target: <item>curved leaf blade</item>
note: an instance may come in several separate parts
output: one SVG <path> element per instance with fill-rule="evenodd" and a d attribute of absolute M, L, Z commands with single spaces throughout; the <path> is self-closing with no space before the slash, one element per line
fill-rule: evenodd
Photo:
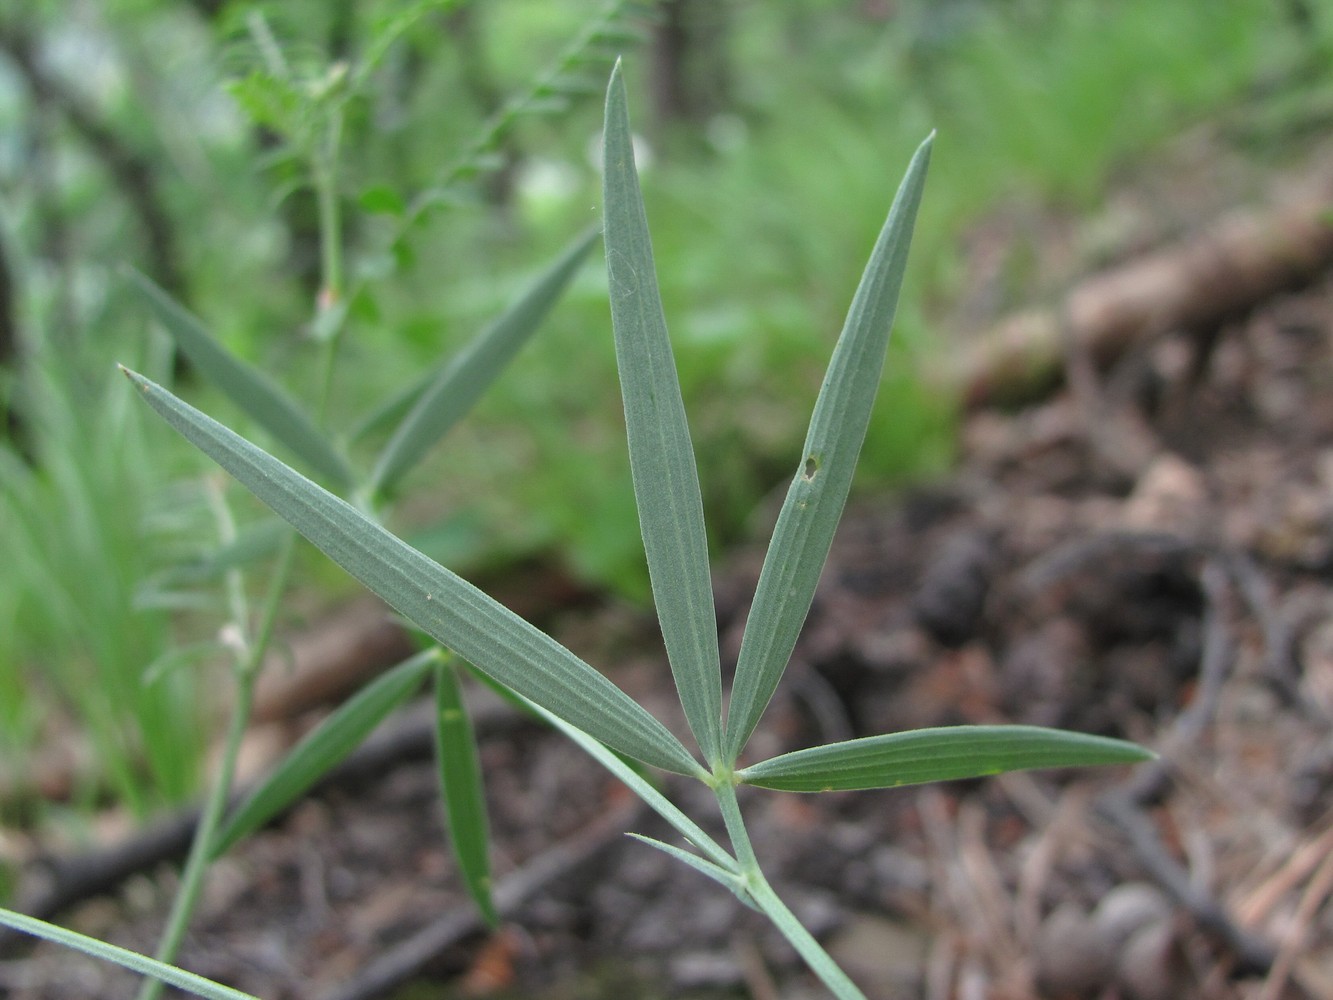
<path fill-rule="evenodd" d="M 261 372 L 237 359 L 220 345 L 196 318 L 150 280 L 138 272 L 129 271 L 132 283 L 158 320 L 200 373 L 258 423 L 327 481 L 341 488 L 351 486 L 354 477 L 347 463 L 294 400 Z"/>
<path fill-rule="evenodd" d="M 587 734 L 499 684 L 492 678 L 471 668 L 476 679 L 520 711 L 543 721 L 562 732 L 684 836 L 686 840 L 711 859 L 714 864 L 726 870 L 738 870 L 734 858 L 663 794 L 641 773 L 632 759 L 623 758 Z"/>
<path fill-rule="evenodd" d="M 618 371 L 622 389 L 632 477 L 653 594 L 669 660 L 689 725 L 710 765 L 718 763 L 721 743 L 721 673 L 716 621 L 699 480 L 676 369 L 661 302 L 645 210 L 635 168 L 624 80 L 617 62 L 608 89 L 605 115 L 603 176 L 606 254 Z"/>
<path fill-rule="evenodd" d="M 924 141 L 913 156 L 862 277 L 818 395 L 798 469 L 778 517 L 745 628 L 726 720 L 725 757 L 731 763 L 739 757 L 783 674 L 811 604 L 851 483 L 879 384 L 933 142 L 933 134 Z"/>
<path fill-rule="evenodd" d="M 452 664 L 440 660 L 435 664 L 434 685 L 436 708 L 436 747 L 442 794 L 452 850 L 469 892 L 489 926 L 498 926 L 499 918 L 492 897 L 492 886 L 488 850 L 488 824 L 481 773 L 472 725 L 466 711 L 456 669 Z"/>
<path fill-rule="evenodd" d="M 270 775 L 232 812 L 211 847 L 213 857 L 219 857 L 242 839 L 259 829 L 293 803 L 331 769 L 351 753 L 387 715 L 404 702 L 416 691 L 439 656 L 439 651 L 433 648 L 409 658 L 380 676 L 357 693 L 301 740 Z"/>
<path fill-rule="evenodd" d="M 0 924 L 61 945 L 157 979 L 207 1000 L 259 1000 L 254 996 L 140 954 L 20 913 L 0 908 Z"/>
<path fill-rule="evenodd" d="M 724 868 L 680 848 L 648 836 L 631 832 L 627 835 L 636 840 L 661 851 L 723 885 L 735 895 L 739 901 L 752 909 L 759 909 L 746 890 L 744 877 L 735 871 Z"/>
<path fill-rule="evenodd" d="M 380 496 L 391 491 L 400 480 L 459 419 L 468 412 L 536 330 L 579 269 L 599 233 L 595 228 L 584 233 L 495 321 L 473 340 L 463 351 L 444 366 L 417 399 L 382 451 L 368 485 L 369 496 Z"/>
<path fill-rule="evenodd" d="M 612 751 L 583 731 L 537 706 L 532 705 L 538 714 L 582 748 L 600 764 L 718 866 L 727 870 L 736 870 L 736 861 L 719 844 L 655 787 Z"/>
<path fill-rule="evenodd" d="M 1032 726 L 964 726 L 921 729 L 830 744 L 781 755 L 738 771 L 741 782 L 771 789 L 800 792 L 877 789 L 939 781 L 989 776 L 1013 770 L 1134 763 L 1152 759 L 1155 754 L 1133 743 L 1111 738 Z"/>
<path fill-rule="evenodd" d="M 428 370 L 397 390 L 360 419 L 346 434 L 346 441 L 357 442 L 363 438 L 387 430 L 390 425 L 396 425 L 408 415 L 438 377 L 438 371 Z"/>
<path fill-rule="evenodd" d="M 703 770 L 672 732 L 605 677 L 560 644 L 470 584 L 416 550 L 348 504 L 143 376 L 122 368 L 150 406 L 322 551 L 430 636 L 495 679 L 624 754 L 669 771 L 698 777 Z"/>

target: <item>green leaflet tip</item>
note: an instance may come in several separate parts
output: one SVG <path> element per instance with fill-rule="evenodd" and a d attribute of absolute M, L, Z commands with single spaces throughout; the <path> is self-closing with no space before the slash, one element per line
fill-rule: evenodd
<path fill-rule="evenodd" d="M 627 102 L 623 77 L 622 58 L 618 56 L 613 66 L 608 81 L 606 96 L 608 108 L 613 98 Z"/>

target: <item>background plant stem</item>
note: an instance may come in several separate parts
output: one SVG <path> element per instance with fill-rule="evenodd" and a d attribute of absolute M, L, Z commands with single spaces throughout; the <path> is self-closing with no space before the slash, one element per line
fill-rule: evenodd
<path fill-rule="evenodd" d="M 279 607 L 292 573 L 296 533 L 288 530 L 284 537 L 254 636 L 247 635 L 248 613 L 239 571 L 229 572 L 227 584 L 230 609 L 240 642 L 235 671 L 235 701 L 217 777 L 209 791 L 156 956 L 157 960 L 173 964 L 198 901 L 216 837 L 231 790 L 241 743 L 251 717 L 255 684 L 270 643 Z M 328 123 L 324 144 L 312 153 L 310 167 L 319 205 L 322 277 L 317 316 L 327 310 L 341 310 L 342 260 L 341 231 L 336 169 L 341 133 L 341 112 L 334 111 Z M 332 376 L 343 325 L 340 317 L 321 342 L 321 378 L 316 410 L 318 424 L 325 425 L 332 386 Z M 221 495 L 215 506 L 224 543 L 234 537 L 235 529 Z M 159 979 L 145 979 L 138 1000 L 157 1000 L 164 986 Z"/>
<path fill-rule="evenodd" d="M 240 651 L 234 674 L 236 684 L 235 699 L 218 774 L 207 795 L 179 886 L 155 958 L 167 964 L 173 963 L 199 899 L 205 874 L 211 859 L 211 848 L 229 799 L 240 749 L 252 712 L 254 687 L 271 639 L 277 611 L 291 574 L 296 537 L 294 532 L 288 532 L 283 539 L 257 629 L 252 637 L 247 637 Z M 157 1000 L 164 985 L 160 979 L 147 978 L 140 989 L 139 1000 Z M 235 623 L 243 630 L 246 622 L 243 618 Z"/>

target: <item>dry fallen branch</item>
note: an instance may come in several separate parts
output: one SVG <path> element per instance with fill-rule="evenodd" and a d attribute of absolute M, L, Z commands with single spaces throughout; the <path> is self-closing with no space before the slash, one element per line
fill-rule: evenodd
<path fill-rule="evenodd" d="M 165 818 L 110 847 L 75 856 L 44 859 L 30 866 L 20 884 L 16 909 L 42 919 L 50 919 L 76 903 L 114 889 L 126 878 L 162 863 L 184 858 L 198 822 L 199 808 L 191 807 Z M 402 761 L 429 757 L 434 747 L 435 723 L 433 706 L 423 703 L 412 707 L 391 721 L 324 778 L 314 790 L 352 783 L 384 772 Z M 517 711 L 498 701 L 484 700 L 473 706 L 473 720 L 480 738 L 491 737 L 524 719 Z M 0 927 L 0 956 L 34 943 L 30 937 Z M 242 799 L 248 790 L 243 788 L 232 795 L 233 806 Z"/>
<path fill-rule="evenodd" d="M 1240 927 L 1212 895 L 1192 881 L 1188 873 L 1170 854 L 1162 842 L 1154 823 L 1126 791 L 1114 791 L 1101 796 L 1096 803 L 1097 811 L 1123 834 L 1140 865 L 1174 901 L 1191 915 L 1201 931 L 1213 938 L 1235 956 L 1234 974 L 1239 975 L 1263 975 L 1269 972 L 1276 957 L 1276 949 Z"/>
<path fill-rule="evenodd" d="M 623 805 L 607 813 L 583 830 L 544 851 L 498 883 L 493 897 L 500 914 L 510 914 L 524 902 L 556 881 L 572 874 L 597 856 L 623 835 L 625 829 L 645 812 L 639 799 L 628 798 Z M 483 927 L 476 908 L 464 907 L 455 910 L 382 954 L 350 981 L 325 996 L 322 1000 L 372 1000 L 385 995 L 420 972 L 423 967 L 448 946 Z"/>
<path fill-rule="evenodd" d="M 1259 1000 L 1280 1000 L 1288 981 L 1305 946 L 1319 910 L 1333 891 L 1333 853 L 1325 855 L 1323 861 L 1302 895 L 1290 928 L 1265 983 Z"/>
<path fill-rule="evenodd" d="M 1158 759 L 1137 769 L 1127 789 L 1128 798 L 1140 807 L 1155 803 L 1167 793 L 1174 767 L 1174 758 L 1188 748 L 1197 744 L 1215 720 L 1222 689 L 1235 664 L 1236 646 L 1227 624 L 1227 575 L 1220 561 L 1208 560 L 1199 572 L 1200 586 L 1206 598 L 1203 644 L 1196 692 L 1191 702 L 1178 716 L 1158 747 L 1160 754 Z"/>
<path fill-rule="evenodd" d="M 256 690 L 253 716 L 256 723 L 290 719 L 314 708 L 335 704 L 387 668 L 411 655 L 415 649 L 406 630 L 385 605 L 370 598 L 348 604 L 290 641 L 286 655 L 276 652 L 263 671 Z"/>
<path fill-rule="evenodd" d="M 1074 347 L 1102 365 L 1147 339 L 1174 329 L 1207 329 L 1277 293 L 1309 280 L 1333 260 L 1333 225 L 1327 216 L 1333 204 L 1333 187 L 1326 176 L 1295 186 L 1294 193 L 1272 208 L 1233 213 L 1192 238 L 1086 279 L 1051 308 L 1030 310 L 1012 317 L 973 340 L 958 356 L 945 381 L 960 388 L 969 407 L 1030 399 L 1059 381 L 1069 337 Z"/>

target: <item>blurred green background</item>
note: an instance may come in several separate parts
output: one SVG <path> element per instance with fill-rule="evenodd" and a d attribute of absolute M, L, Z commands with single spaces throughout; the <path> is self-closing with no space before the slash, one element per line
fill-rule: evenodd
<path fill-rule="evenodd" d="M 558 0 L 226 2 L 222 0 L 36 0 L 0 8 L 0 424 L 0 779 L 20 773 L 36 747 L 70 741 L 100 762 L 71 793 L 77 806 L 109 793 L 141 812 L 194 794 L 214 718 L 205 709 L 221 592 L 178 571 L 217 544 L 209 498 L 220 482 L 204 460 L 133 401 L 113 362 L 138 366 L 244 433 L 259 433 L 178 361 L 125 285 L 126 266 L 145 272 L 195 312 L 223 343 L 307 400 L 315 394 L 321 230 L 308 167 L 331 103 L 343 121 L 334 170 L 349 314 L 327 422 L 341 433 L 476 333 L 599 212 L 596 156 L 603 81 L 616 54 L 626 60 L 650 224 L 716 551 L 749 537 L 793 466 L 826 357 L 911 149 L 933 128 L 940 133 L 887 374 L 861 466 L 863 491 L 942 472 L 952 459 L 955 401 L 919 373 L 949 342 L 952 304 L 969 297 L 964 238 L 982 219 L 1018 204 L 1092 213 L 1117 175 L 1200 123 L 1215 123 L 1245 155 L 1273 163 L 1333 119 L 1333 12 L 1305 0 L 872 0 L 771 4 L 742 0 L 591 4 Z M 533 341 L 476 410 L 409 481 L 392 523 L 460 572 L 494 571 L 536 554 L 591 585 L 642 602 L 648 593 L 624 446 L 603 271 L 590 263 Z M 1022 304 L 1036 250 L 1012 246 L 987 315 Z M 354 590 L 341 575 L 307 552 L 300 607 L 315 608 Z M 240 496 L 233 498 L 243 524 L 263 517 Z"/>

